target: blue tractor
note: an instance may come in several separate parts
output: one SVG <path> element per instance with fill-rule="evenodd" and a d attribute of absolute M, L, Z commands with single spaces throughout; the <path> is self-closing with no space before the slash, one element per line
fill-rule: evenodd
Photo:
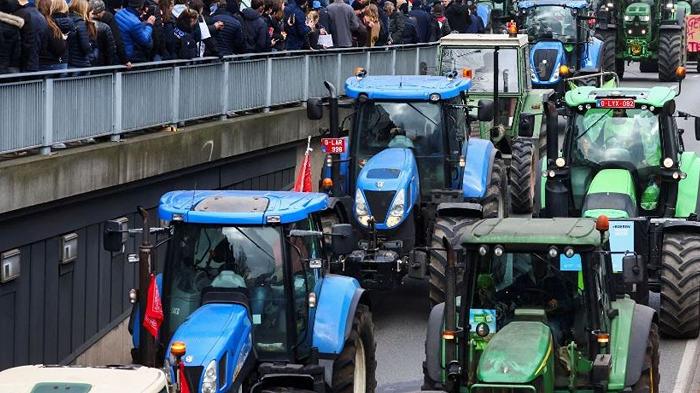
<path fill-rule="evenodd" d="M 330 129 L 323 145 L 344 147 L 327 155 L 322 184 L 328 193 L 337 198 L 335 221 L 353 222 L 358 240 L 355 250 L 338 264 L 331 264 L 332 271 L 356 277 L 366 289 L 387 289 L 399 286 L 406 275 L 416 278 L 429 278 L 431 302 L 442 302 L 445 290 L 444 271 L 446 257 L 439 243 L 443 236 L 451 238 L 456 229 L 479 217 L 502 217 L 508 213 L 507 173 L 499 152 L 489 140 L 469 138 L 470 110 L 483 122 L 493 119 L 493 103 L 489 100 L 479 101 L 477 108 L 470 108 L 467 95 L 472 80 L 457 77 L 456 73 L 446 76 L 367 76 L 363 70 L 345 82 L 345 93 L 353 99 L 352 129 L 344 132 L 338 125 L 338 106 L 334 88 L 329 82 Z M 321 119 L 323 112 L 321 99 L 311 99 L 307 104 L 308 116 L 313 119 Z"/>
<path fill-rule="evenodd" d="M 595 21 L 591 9 L 591 2 L 584 0 L 565 1 L 561 0 L 525 0 L 517 2 L 518 14 L 518 24 L 526 30 L 531 44 L 530 51 L 530 75 L 533 88 L 553 88 L 563 96 L 566 87 L 564 79 L 570 76 L 582 76 L 588 74 L 598 74 L 605 71 L 615 72 L 614 57 L 612 63 L 606 54 L 604 42 L 593 36 L 592 31 Z"/>
<path fill-rule="evenodd" d="M 143 326 L 145 310 L 151 310 L 144 292 L 130 291 L 130 299 L 134 305 L 129 325 L 133 340 L 132 356 L 135 362 L 164 369 L 177 393 L 186 388 L 195 393 L 252 392 L 374 392 L 376 367 L 374 329 L 371 315 L 360 285 L 354 278 L 325 274 L 331 256 L 348 253 L 352 247 L 352 228 L 348 223 L 332 226 L 330 248 L 323 240 L 320 218 L 331 202 L 327 194 L 265 191 L 172 191 L 161 197 L 159 209 L 159 220 L 169 222 L 169 227 L 130 231 L 120 220 L 108 221 L 105 226 L 104 245 L 109 252 L 122 253 L 128 232 L 142 232 L 145 238 L 139 254 L 128 259 L 139 261 L 141 288 L 149 288 L 149 276 L 158 283 L 164 318 L 156 340 Z M 161 233 L 167 237 L 161 242 L 168 245 L 161 272 L 155 272 L 153 246 L 149 240 L 150 233 Z M 143 210 L 144 228 L 149 228 L 146 214 Z"/>

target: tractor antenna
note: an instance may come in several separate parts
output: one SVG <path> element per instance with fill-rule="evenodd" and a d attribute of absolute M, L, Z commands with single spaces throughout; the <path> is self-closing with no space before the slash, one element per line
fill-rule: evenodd
<path fill-rule="evenodd" d="M 195 200 L 197 189 L 197 183 L 195 180 L 194 187 L 192 195 L 191 205 L 189 210 L 191 211 L 194 210 Z"/>

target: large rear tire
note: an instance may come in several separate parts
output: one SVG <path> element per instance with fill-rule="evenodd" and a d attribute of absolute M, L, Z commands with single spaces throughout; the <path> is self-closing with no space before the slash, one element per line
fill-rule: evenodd
<path fill-rule="evenodd" d="M 671 30 L 668 30 L 660 32 L 658 55 L 658 66 L 659 80 L 662 82 L 672 82 L 678 80 L 675 73 L 677 68 L 683 64 L 682 39 L 681 31 Z"/>
<path fill-rule="evenodd" d="M 632 393 L 659 393 L 659 381 L 660 377 L 659 370 L 659 336 L 657 324 L 652 323 L 648 340 L 644 363 L 644 369 L 639 379 L 632 387 Z"/>
<path fill-rule="evenodd" d="M 477 220 L 472 217 L 438 217 L 434 226 L 431 239 L 431 247 L 428 274 L 430 307 L 443 302 L 445 298 L 446 282 L 445 271 L 447 264 L 446 252 L 439 250 L 443 247 L 442 240 L 445 236 L 454 246 L 459 240 L 459 233 L 461 229 Z M 485 196 L 482 200 L 482 218 L 502 218 L 507 216 L 509 211 L 508 194 L 508 187 L 506 181 L 506 173 L 504 163 L 500 158 L 496 158 L 493 165 L 491 177 Z M 460 275 L 458 274 L 457 285 L 458 291 L 461 284 Z"/>
<path fill-rule="evenodd" d="M 601 66 L 602 71 L 607 72 L 616 72 L 616 30 L 603 30 L 596 33 L 596 37 L 602 41 L 603 43 Z M 611 78 L 606 78 L 607 81 Z"/>
<path fill-rule="evenodd" d="M 372 317 L 368 307 L 359 303 L 353 321 L 352 329 L 341 353 L 333 363 L 332 392 L 337 393 L 374 393 L 376 386 L 376 359 L 375 355 L 376 347 Z"/>
<path fill-rule="evenodd" d="M 537 172 L 536 167 L 538 160 L 538 150 L 533 141 L 518 138 L 514 140 L 511 148 L 512 152 L 510 165 L 509 182 L 511 205 L 512 212 L 518 214 L 533 214 L 535 187 Z"/>
<path fill-rule="evenodd" d="M 669 233 L 664 236 L 661 260 L 661 274 L 660 313 L 659 317 L 661 333 L 666 337 L 677 338 L 696 338 L 700 332 L 700 236 L 694 234 L 682 233 Z"/>

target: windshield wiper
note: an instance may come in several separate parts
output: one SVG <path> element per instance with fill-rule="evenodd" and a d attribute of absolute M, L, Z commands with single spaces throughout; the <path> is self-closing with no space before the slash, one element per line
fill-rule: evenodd
<path fill-rule="evenodd" d="M 607 115 L 614 109 L 610 109 L 606 112 L 592 124 L 588 127 L 587 127 L 583 133 L 576 137 L 575 141 L 577 141 L 582 137 L 603 119 L 607 117 Z"/>
<path fill-rule="evenodd" d="M 439 125 L 432 119 L 424 113 L 417 108 L 416 106 L 409 102 L 407 102 L 408 105 L 422 116 L 429 121 L 434 125 L 437 127 L 439 127 Z"/>
<path fill-rule="evenodd" d="M 237 227 L 233 227 L 247 239 L 256 247 L 265 254 L 273 261 L 275 261 L 275 260 L 274 256 L 273 256 L 264 249 L 248 235 L 241 230 Z"/>

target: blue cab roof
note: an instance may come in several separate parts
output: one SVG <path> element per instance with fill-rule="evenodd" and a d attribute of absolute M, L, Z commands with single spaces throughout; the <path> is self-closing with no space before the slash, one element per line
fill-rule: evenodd
<path fill-rule="evenodd" d="M 286 191 L 249 191 L 227 190 L 205 191 L 200 190 L 194 191 L 175 191 L 169 192 L 162 196 L 159 205 L 159 215 L 162 220 L 172 220 L 174 214 L 180 215 L 184 222 L 202 224 L 237 225 L 261 225 L 271 222 L 290 223 L 304 219 L 310 214 L 326 209 L 328 205 L 328 195 L 321 193 L 306 193 Z"/>
<path fill-rule="evenodd" d="M 575 8 L 580 9 L 588 7 L 588 2 L 584 0 L 564 1 L 566 0 L 525 0 L 517 3 L 517 7 L 520 9 L 525 9 L 534 7 L 539 6 L 561 6 L 571 8 Z"/>
<path fill-rule="evenodd" d="M 468 91 L 471 86 L 471 79 L 455 78 L 451 79 L 443 76 L 374 76 L 370 75 L 360 79 L 354 76 L 347 79 L 345 83 L 346 95 L 356 99 L 360 94 L 366 94 L 370 99 L 381 100 L 419 100 L 428 101 L 431 94 L 436 93 L 440 94 L 441 99 L 450 99 L 459 95 L 461 91 Z"/>

